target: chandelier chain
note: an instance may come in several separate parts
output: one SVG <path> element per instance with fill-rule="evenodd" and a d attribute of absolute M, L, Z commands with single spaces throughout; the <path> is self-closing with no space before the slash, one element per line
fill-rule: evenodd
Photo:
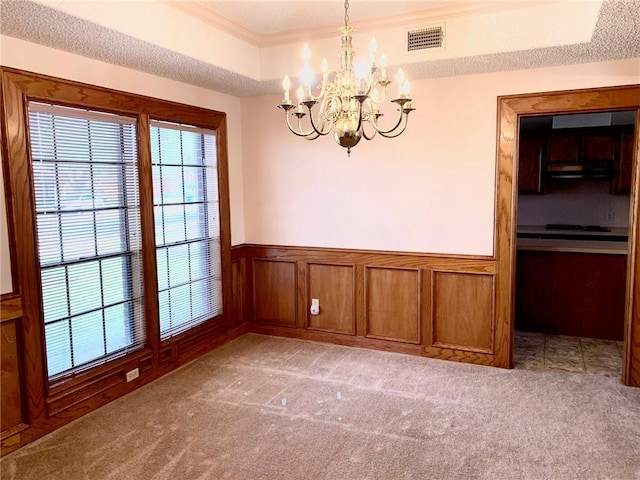
<path fill-rule="evenodd" d="M 349 26 L 348 25 L 349 17 L 348 13 L 349 5 L 349 1 L 347 0 L 345 0 L 344 6 L 345 10 L 345 15 L 344 19 L 345 23 L 345 27 Z"/>

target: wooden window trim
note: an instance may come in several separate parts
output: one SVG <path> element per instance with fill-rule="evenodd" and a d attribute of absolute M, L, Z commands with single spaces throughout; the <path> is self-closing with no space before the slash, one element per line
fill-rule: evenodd
<path fill-rule="evenodd" d="M 44 331 L 41 320 L 42 304 L 36 238 L 34 200 L 27 126 L 28 102 L 37 101 L 96 110 L 135 117 L 138 137 L 140 210 L 142 232 L 146 334 L 145 352 L 151 352 L 154 367 L 158 365 L 161 346 L 159 333 L 151 161 L 149 129 L 150 119 L 186 124 L 216 132 L 220 210 L 220 239 L 224 314 L 204 323 L 198 331 L 231 327 L 231 248 L 226 113 L 109 89 L 0 66 L 1 79 L 0 92 L 2 123 L 2 140 L 13 287 L 14 293 L 21 295 L 23 306 L 22 330 L 24 367 L 29 423 L 45 422 L 47 418 L 47 397 L 79 384 L 85 379 L 91 381 L 112 367 L 111 362 L 80 373 L 66 380 L 58 379 L 50 386 L 44 362 Z M 137 351 L 117 359 L 118 364 L 138 359 L 143 352 Z M 173 343 L 190 336 L 188 331 L 174 339 Z"/>

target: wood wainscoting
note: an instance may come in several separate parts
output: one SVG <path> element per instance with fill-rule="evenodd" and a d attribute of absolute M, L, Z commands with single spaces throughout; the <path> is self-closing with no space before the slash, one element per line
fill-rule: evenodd
<path fill-rule="evenodd" d="M 497 328 L 496 309 L 496 263 L 494 258 L 479 256 L 453 256 L 338 249 L 248 245 L 232 248 L 232 263 L 234 272 L 234 298 L 240 297 L 237 314 L 248 323 L 252 332 L 337 343 L 500 367 L 510 368 L 510 340 L 507 328 Z M 319 299 L 320 314 L 310 314 L 311 299 Z"/>
<path fill-rule="evenodd" d="M 23 407 L 24 397 L 24 386 L 22 380 L 20 337 L 22 312 L 21 298 L 16 295 L 10 294 L 1 296 L 0 307 L 0 367 L 1 371 L 0 378 L 1 403 L 0 410 L 0 437 L 3 449 L 17 448 L 20 444 L 20 433 L 28 428 L 25 412 Z"/>

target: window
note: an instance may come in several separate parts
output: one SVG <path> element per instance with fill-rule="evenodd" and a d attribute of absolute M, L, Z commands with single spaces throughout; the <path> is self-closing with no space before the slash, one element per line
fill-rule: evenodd
<path fill-rule="evenodd" d="M 162 339 L 170 337 L 222 313 L 222 291 L 221 276 L 219 203 L 215 132 L 182 125 L 159 122 L 151 122 L 151 144 L 155 230 L 156 240 L 160 330 Z"/>
<path fill-rule="evenodd" d="M 36 215 L 36 223 L 43 305 L 45 346 L 49 377 L 71 372 L 127 352 L 144 343 L 143 299 L 135 119 L 104 113 L 31 102 L 29 106 L 29 128 Z"/>
<path fill-rule="evenodd" d="M 232 296 L 232 273 L 225 113 L 207 109 L 0 67 L 3 107 L 0 112 L 8 199 L 7 211 L 11 246 L 13 293 L 21 299 L 20 346 L 23 356 L 25 389 L 38 419 L 78 412 L 89 402 L 94 406 L 137 386 L 126 383 L 127 373 L 137 367 L 143 382 L 191 359 L 207 349 L 235 323 L 223 309 Z"/>

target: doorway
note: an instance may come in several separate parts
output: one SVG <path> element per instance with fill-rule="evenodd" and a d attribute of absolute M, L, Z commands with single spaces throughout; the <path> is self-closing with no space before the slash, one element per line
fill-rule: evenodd
<path fill-rule="evenodd" d="M 496 293 L 497 318 L 496 333 L 508 331 L 509 363 L 513 367 L 513 356 L 515 321 L 514 309 L 515 285 L 517 193 L 517 153 L 519 133 L 519 121 L 521 117 L 560 114 L 630 110 L 635 111 L 635 124 L 632 148 L 633 153 L 632 178 L 630 199 L 631 211 L 630 217 L 628 259 L 626 263 L 626 279 L 622 376 L 623 384 L 640 387 L 640 314 L 637 303 L 640 298 L 640 285 L 636 284 L 640 269 L 637 246 L 638 228 L 638 184 L 639 180 L 637 162 L 639 146 L 638 135 L 640 112 L 640 85 L 500 97 L 498 103 L 497 189 L 495 254 L 497 263 L 498 287 Z"/>
<path fill-rule="evenodd" d="M 516 270 L 514 368 L 540 369 L 621 377 L 630 200 L 635 110 L 520 117 L 518 140 L 518 194 L 516 232 Z"/>

